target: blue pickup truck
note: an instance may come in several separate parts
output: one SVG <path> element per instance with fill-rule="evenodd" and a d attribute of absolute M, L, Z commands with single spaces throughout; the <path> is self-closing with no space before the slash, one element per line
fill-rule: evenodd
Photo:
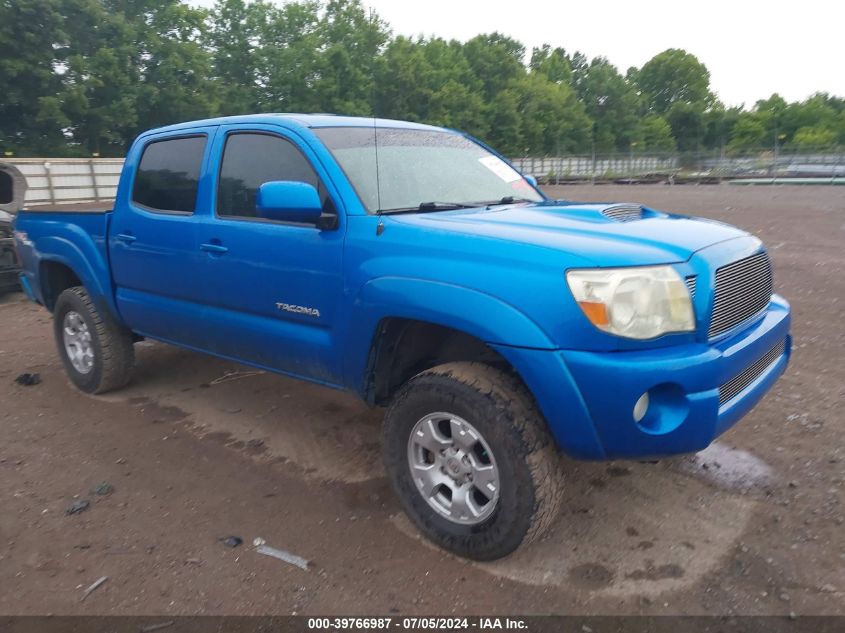
<path fill-rule="evenodd" d="M 130 381 L 134 343 L 147 337 L 355 393 L 372 406 L 384 406 L 383 453 L 387 473 L 408 515 L 426 536 L 448 550 L 476 559 L 495 559 L 538 537 L 552 523 L 563 496 L 558 450 L 581 459 L 640 458 L 699 451 L 744 416 L 766 393 L 786 368 L 791 348 L 789 305 L 773 291 L 772 265 L 760 241 L 742 230 L 717 222 L 669 214 L 634 204 L 595 204 L 551 200 L 492 149 L 459 132 L 414 123 L 323 115 L 267 114 L 190 122 L 145 132 L 133 143 L 125 162 L 113 211 L 23 210 L 15 219 L 16 248 L 22 265 L 21 283 L 28 295 L 53 313 L 58 351 L 71 381 L 84 392 L 103 393 Z"/>

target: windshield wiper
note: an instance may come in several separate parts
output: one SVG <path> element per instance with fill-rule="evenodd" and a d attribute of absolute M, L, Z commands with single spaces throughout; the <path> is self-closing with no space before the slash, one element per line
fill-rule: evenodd
<path fill-rule="evenodd" d="M 526 202 L 535 202 L 535 201 L 525 198 L 516 197 L 512 196 L 506 196 L 498 200 L 480 202 L 479 205 L 489 206 L 502 205 L 512 204 Z"/>
<path fill-rule="evenodd" d="M 420 212 L 440 211 L 462 209 L 475 208 L 480 205 L 451 202 L 428 201 L 422 202 L 417 206 L 413 207 L 401 207 L 382 210 L 378 211 L 378 215 L 387 214 L 409 213 Z"/>

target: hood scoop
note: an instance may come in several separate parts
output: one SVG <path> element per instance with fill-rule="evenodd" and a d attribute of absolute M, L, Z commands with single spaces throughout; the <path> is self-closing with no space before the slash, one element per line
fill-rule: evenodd
<path fill-rule="evenodd" d="M 644 215 L 642 206 L 633 204 L 618 204 L 606 208 L 601 211 L 602 215 L 609 219 L 618 222 L 629 222 L 643 219 Z"/>

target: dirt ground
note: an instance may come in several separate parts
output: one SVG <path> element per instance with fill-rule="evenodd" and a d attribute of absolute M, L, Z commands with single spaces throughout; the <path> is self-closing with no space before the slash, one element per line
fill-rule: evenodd
<path fill-rule="evenodd" d="M 128 389 L 102 397 L 86 397 L 69 386 L 55 353 L 49 313 L 16 294 L 0 299 L 0 613 L 5 614 L 760 614 L 845 614 L 844 448 L 845 338 L 845 187 L 744 187 L 726 186 L 578 186 L 551 188 L 553 196 L 587 200 L 626 200 L 730 222 L 760 235 L 771 249 L 778 288 L 794 305 L 794 357 L 786 376 L 750 415 L 703 454 L 657 462 L 565 463 L 569 494 L 556 526 L 545 540 L 494 563 L 478 564 L 456 559 L 421 541 L 402 513 L 384 477 L 377 446 L 382 411 L 367 409 L 350 396 L 156 343 L 139 343 L 136 377 Z M 254 552 L 255 537 L 313 561 L 309 572 Z M 39 372 L 43 383 L 26 387 L 13 381 L 20 372 Z M 78 498 L 92 501 L 87 511 L 68 516 L 65 510 Z M 109 579 L 82 602 L 83 589 L 104 575 Z M 244 540 L 240 547 L 228 548 L 218 540 L 234 534 Z M 93 494 L 90 489 L 106 481 L 114 490 L 108 495 Z"/>

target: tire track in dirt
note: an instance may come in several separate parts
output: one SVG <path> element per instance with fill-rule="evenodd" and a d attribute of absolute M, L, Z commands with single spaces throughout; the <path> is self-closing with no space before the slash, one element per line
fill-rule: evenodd
<path fill-rule="evenodd" d="M 145 342 L 136 346 L 137 363 L 134 379 L 128 387 L 116 393 L 98 397 L 137 406 L 153 422 L 181 422 L 196 434 L 246 451 L 259 461 L 291 463 L 311 479 L 357 483 L 384 476 L 379 453 L 379 442 L 382 411 L 369 409 L 352 395 L 246 367 L 237 364 L 162 344 Z"/>

